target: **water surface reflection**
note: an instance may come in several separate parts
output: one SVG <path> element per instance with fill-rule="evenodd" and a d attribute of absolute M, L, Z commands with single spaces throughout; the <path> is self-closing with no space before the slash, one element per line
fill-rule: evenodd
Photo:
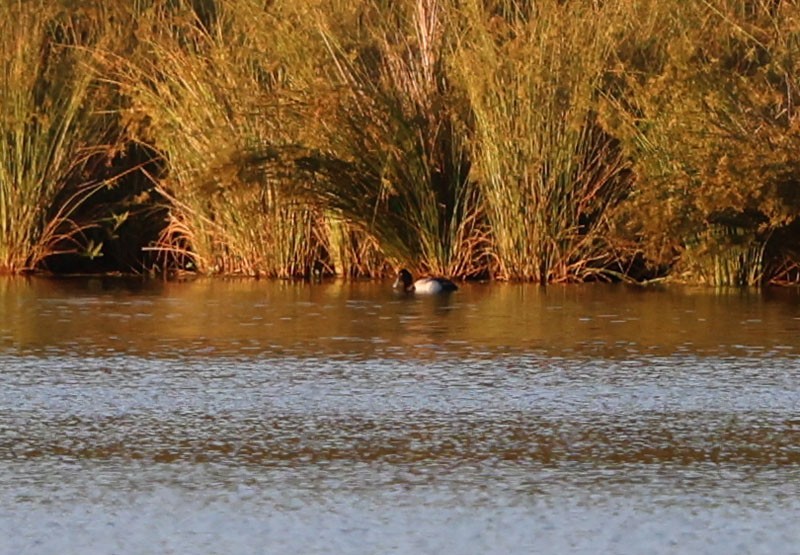
<path fill-rule="evenodd" d="M 242 280 L 200 280 L 189 282 L 160 282 L 96 278 L 85 280 L 0 280 L 0 309 L 3 315 L 0 344 L 6 352 L 64 352 L 83 357 L 112 352 L 164 358 L 177 356 L 256 355 L 373 358 L 377 357 L 496 356 L 511 352 L 537 352 L 551 356 L 627 358 L 641 353 L 670 355 L 677 352 L 738 356 L 750 354 L 797 354 L 800 325 L 800 296 L 794 290 L 769 290 L 763 293 L 677 288 L 651 291 L 623 286 L 574 286 L 542 288 L 534 285 L 494 284 L 467 284 L 453 296 L 425 298 L 397 295 L 384 283 L 335 282 L 320 284 Z"/>
<path fill-rule="evenodd" d="M 800 387 L 798 294 L 786 290 L 754 293 L 682 289 L 643 291 L 619 286 L 555 287 L 468 284 L 450 298 L 411 298 L 395 295 L 386 283 L 303 283 L 215 280 L 173 283 L 95 279 L 51 281 L 10 279 L 0 284 L 0 553 L 106 552 L 251 553 L 557 553 L 792 552 L 800 539 Z"/>

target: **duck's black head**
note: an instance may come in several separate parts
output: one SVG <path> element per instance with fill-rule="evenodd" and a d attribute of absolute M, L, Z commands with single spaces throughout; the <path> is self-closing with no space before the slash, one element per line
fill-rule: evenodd
<path fill-rule="evenodd" d="M 397 278 L 393 286 L 396 289 L 401 289 L 405 291 L 409 291 L 413 289 L 413 278 L 410 272 L 406 269 L 401 269 L 398 274 Z"/>

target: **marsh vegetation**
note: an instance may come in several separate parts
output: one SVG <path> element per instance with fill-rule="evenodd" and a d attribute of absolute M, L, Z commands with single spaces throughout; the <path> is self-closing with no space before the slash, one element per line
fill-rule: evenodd
<path fill-rule="evenodd" d="M 3 2 L 0 14 L 0 273 L 55 271 L 191 272 L 281 277 L 320 275 L 382 276 L 401 263 L 423 273 L 542 282 L 664 278 L 716 285 L 800 282 L 800 7 L 795 0 L 626 0 L 621 1 L 425 0 L 344 2 L 340 0 L 139 0 L 129 3 L 30 0 Z"/>

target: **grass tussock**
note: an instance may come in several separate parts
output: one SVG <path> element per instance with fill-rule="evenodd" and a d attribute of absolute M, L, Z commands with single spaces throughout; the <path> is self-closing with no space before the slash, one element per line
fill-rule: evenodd
<path fill-rule="evenodd" d="M 213 11 L 201 12 L 191 2 L 158 3 L 138 14 L 137 51 L 131 58 L 115 57 L 108 66 L 119 68 L 114 79 L 129 102 L 126 128 L 133 137 L 155 147 L 166 164 L 165 178 L 159 181 L 158 191 L 170 204 L 169 219 L 155 248 L 167 260 L 201 272 L 291 277 L 309 274 L 321 241 L 315 232 L 320 211 L 300 203 L 287 191 L 292 185 L 279 175 L 250 171 L 248 153 L 287 140 L 280 118 L 291 110 L 291 94 L 284 91 L 283 73 L 268 51 L 258 25 L 271 19 L 259 2 L 240 1 L 216 5 Z"/>
<path fill-rule="evenodd" d="M 349 44 L 347 35 L 339 36 L 326 17 L 320 20 L 320 30 L 333 63 L 329 77 L 333 88 L 332 115 L 321 127 L 324 139 L 317 153 L 304 165 L 316 175 L 314 196 L 346 220 L 369 235 L 392 263 L 411 265 L 426 272 L 454 275 L 472 275 L 484 270 L 486 238 L 479 190 L 471 175 L 469 111 L 447 72 L 454 48 L 452 30 L 447 24 L 446 3 L 440 0 L 422 0 L 402 4 L 393 10 L 382 9 L 379 2 L 367 2 L 362 17 L 371 21 L 360 44 Z"/>
<path fill-rule="evenodd" d="M 622 17 L 619 7 L 598 7 L 591 3 L 565 3 L 553 1 L 538 3 L 523 10 L 516 2 L 499 2 L 489 11 L 482 2 L 466 2 L 460 15 L 465 32 L 459 48 L 457 66 L 475 116 L 477 168 L 499 263 L 500 276 L 545 282 L 583 279 L 606 268 L 614 259 L 603 241 L 608 206 L 617 202 L 624 191 L 626 162 L 619 153 L 615 139 L 601 128 L 595 116 L 595 101 L 614 42 L 614 28 Z"/>
<path fill-rule="evenodd" d="M 61 10 L 49 2 L 5 2 L 0 7 L 0 273 L 14 273 L 39 267 L 47 257 L 62 251 L 92 251 L 80 240 L 90 224 L 82 224 L 74 219 L 75 212 L 108 183 L 98 177 L 98 168 L 114 151 L 113 127 L 100 111 L 108 100 L 95 88 L 99 64 L 96 51 L 107 37 L 103 28 L 96 28 L 81 21 L 80 15 Z"/>

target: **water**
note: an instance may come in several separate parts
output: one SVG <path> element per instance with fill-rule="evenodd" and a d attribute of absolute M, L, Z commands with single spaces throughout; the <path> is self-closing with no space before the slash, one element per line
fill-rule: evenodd
<path fill-rule="evenodd" d="M 787 289 L 752 293 L 681 288 L 646 291 L 619 286 L 467 285 L 450 298 L 407 298 L 393 295 L 387 283 L 310 284 L 224 280 L 169 283 L 114 279 L 48 280 L 0 280 L 0 554 L 269 553 L 481 554 L 538 553 L 800 553 L 800 295 Z"/>

